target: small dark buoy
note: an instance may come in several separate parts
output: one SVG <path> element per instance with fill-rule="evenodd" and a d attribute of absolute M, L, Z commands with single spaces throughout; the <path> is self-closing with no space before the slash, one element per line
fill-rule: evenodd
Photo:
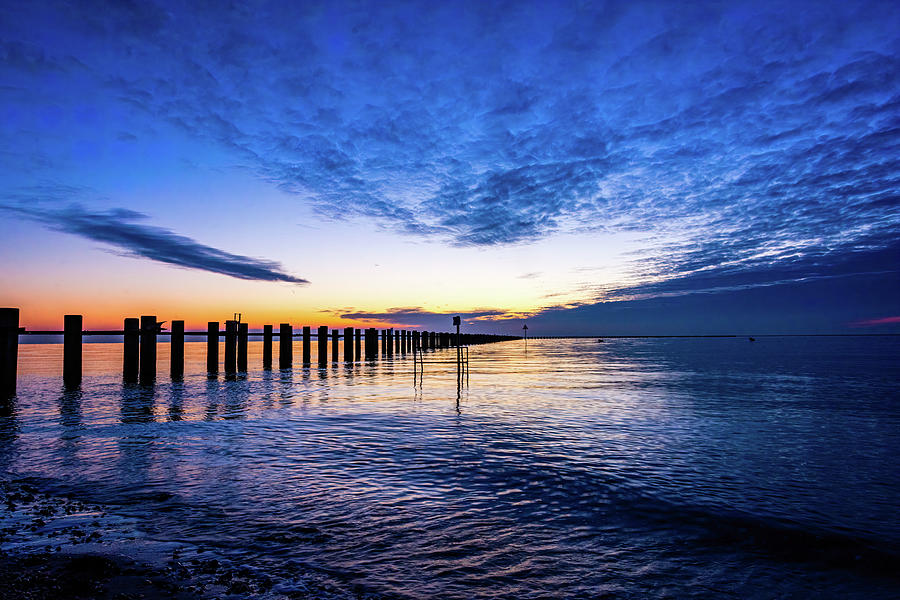
<path fill-rule="evenodd" d="M 749 341 L 753 342 L 756 341 L 754 337 L 748 337 Z"/>
<path fill-rule="evenodd" d="M 602 339 L 598 339 L 597 341 L 598 343 L 602 343 L 605 341 Z"/>

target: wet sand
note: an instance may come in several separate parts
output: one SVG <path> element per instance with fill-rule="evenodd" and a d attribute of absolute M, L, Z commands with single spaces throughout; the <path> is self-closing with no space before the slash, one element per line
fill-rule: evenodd
<path fill-rule="evenodd" d="M 265 598 L 280 599 L 360 597 L 325 581 L 308 580 L 286 583 L 283 579 L 278 582 L 258 571 L 235 565 L 212 549 L 148 538 L 133 519 L 116 515 L 107 508 L 72 499 L 44 494 L 26 480 L 0 480 L 0 598 L 41 599 L 152 599 Z"/>

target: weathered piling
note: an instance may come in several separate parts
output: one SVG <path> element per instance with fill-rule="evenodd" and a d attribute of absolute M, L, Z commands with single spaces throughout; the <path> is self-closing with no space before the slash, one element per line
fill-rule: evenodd
<path fill-rule="evenodd" d="M 344 329 L 343 339 L 344 341 L 344 362 L 353 362 L 353 328 L 348 327 Z"/>
<path fill-rule="evenodd" d="M 263 332 L 263 370 L 271 370 L 272 366 L 272 352 L 273 330 L 273 325 L 264 325 Z"/>
<path fill-rule="evenodd" d="M 208 322 L 207 339 L 207 374 L 217 374 L 219 361 L 219 322 Z"/>
<path fill-rule="evenodd" d="M 139 377 L 140 383 L 145 385 L 153 383 L 156 377 L 157 341 L 157 333 L 159 329 L 155 315 L 142 315 L 140 319 L 140 372 Z"/>
<path fill-rule="evenodd" d="M 354 355 L 356 360 L 362 360 L 361 350 L 362 346 L 361 344 L 362 334 L 362 330 L 357 328 L 355 331 L 355 342 L 354 346 L 355 348 Z"/>
<path fill-rule="evenodd" d="M 170 375 L 173 380 L 177 380 L 182 378 L 184 373 L 184 320 L 173 320 L 171 323 L 170 346 Z"/>
<path fill-rule="evenodd" d="M 237 335 L 237 321 L 231 320 L 226 320 L 225 325 L 224 370 L 227 375 L 232 375 L 237 371 L 236 357 Z"/>
<path fill-rule="evenodd" d="M 126 318 L 124 321 L 123 364 L 123 380 L 128 383 L 132 383 L 138 381 L 139 369 L 140 327 L 140 323 L 138 318 Z"/>
<path fill-rule="evenodd" d="M 82 315 L 64 315 L 64 342 L 63 375 L 64 386 L 70 388 L 79 386 L 82 379 L 82 341 L 83 319 Z"/>
<path fill-rule="evenodd" d="M 420 347 L 422 351 L 430 349 L 428 343 L 429 339 L 429 335 L 427 331 L 420 332 Z"/>
<path fill-rule="evenodd" d="M 385 344 L 386 352 L 388 356 L 393 356 L 393 340 L 394 334 L 393 329 L 387 329 L 386 332 L 386 337 Z"/>
<path fill-rule="evenodd" d="M 436 332 L 430 332 L 429 347 L 432 348 L 436 348 L 437 336 Z"/>
<path fill-rule="evenodd" d="M 302 362 L 304 366 L 309 366 L 311 362 L 311 328 L 305 325 L 302 329 Z"/>
<path fill-rule="evenodd" d="M 339 337 L 340 333 L 338 329 L 333 329 L 331 334 L 332 352 L 332 362 L 334 363 L 338 362 L 339 358 Z"/>
<path fill-rule="evenodd" d="M 415 353 L 420 347 L 420 332 L 416 331 L 412 331 L 412 349 Z"/>
<path fill-rule="evenodd" d="M 8 398 L 14 396 L 16 392 L 17 364 L 19 323 L 19 308 L 0 308 L 0 398 Z"/>
<path fill-rule="evenodd" d="M 373 360 L 377 358 L 378 350 L 378 337 L 377 330 L 373 328 L 367 328 L 365 334 L 365 356 L 366 360 Z"/>
<path fill-rule="evenodd" d="M 401 343 L 402 331 L 397 331 L 394 336 L 395 338 L 395 350 L 398 355 L 401 351 Z"/>
<path fill-rule="evenodd" d="M 320 367 L 327 365 L 328 330 L 327 326 L 320 326 L 317 333 L 318 349 L 318 363 Z"/>
<path fill-rule="evenodd" d="M 293 335 L 292 326 L 287 323 L 280 324 L 279 343 L 279 365 L 280 369 L 286 369 L 292 367 L 292 341 Z"/>
<path fill-rule="evenodd" d="M 248 352 L 249 332 L 248 323 L 238 323 L 238 330 L 237 366 L 238 371 L 246 373 L 248 369 Z"/>

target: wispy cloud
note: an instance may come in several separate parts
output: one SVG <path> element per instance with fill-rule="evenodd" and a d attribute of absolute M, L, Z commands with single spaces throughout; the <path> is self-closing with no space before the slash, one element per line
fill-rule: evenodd
<path fill-rule="evenodd" d="M 245 168 L 332 218 L 364 216 L 407 235 L 432 237 L 453 245 L 485 247 L 527 243 L 564 231 L 644 232 L 649 240 L 645 252 L 632 260 L 632 278 L 647 286 L 644 293 L 772 283 L 790 277 L 819 276 L 821 265 L 862 248 L 883 249 L 900 234 L 900 123 L 900 60 L 897 53 L 900 7 L 896 2 L 748 2 L 544 4 L 535 7 L 494 3 L 366 4 L 334 10 L 316 3 L 265 3 L 208 10 L 199 5 L 163 8 L 152 2 L 116 4 L 116 9 L 85 11 L 68 4 L 34 3 L 8 16 L 2 28 L 10 104 L 52 106 L 67 102 L 44 72 L 128 110 L 137 121 L 169 124 L 228 153 Z M 0 147 L 14 157 L 23 132 L 12 128 Z M 29 34 L 51 21 L 67 35 L 42 37 Z M 51 142 L 33 149 L 31 169 L 39 170 Z"/>
<path fill-rule="evenodd" d="M 399 327 L 439 327 L 448 328 L 452 316 L 459 316 L 466 322 L 470 324 L 480 321 L 489 321 L 508 315 L 508 311 L 492 309 L 479 310 L 468 312 L 439 312 L 427 310 L 420 307 L 406 307 L 402 308 L 391 308 L 382 312 L 369 312 L 351 311 L 340 314 L 340 318 L 357 321 L 372 321 L 382 323 L 390 323 Z"/>
<path fill-rule="evenodd" d="M 864 320 L 854 322 L 849 324 L 854 327 L 868 327 L 895 324 L 900 324 L 900 316 L 894 316 L 892 317 L 888 317 Z"/>
<path fill-rule="evenodd" d="M 202 244 L 192 239 L 163 228 L 140 223 L 147 215 L 124 209 L 116 209 L 103 211 L 91 210 L 77 204 L 61 208 L 50 206 L 26 206 L 14 204 L 0 204 L 0 209 L 40 223 L 51 229 L 75 235 L 104 244 L 122 255 L 144 258 L 178 267 L 206 271 L 240 279 L 307 284 L 307 280 L 285 273 L 281 265 L 276 262 L 234 254 Z"/>

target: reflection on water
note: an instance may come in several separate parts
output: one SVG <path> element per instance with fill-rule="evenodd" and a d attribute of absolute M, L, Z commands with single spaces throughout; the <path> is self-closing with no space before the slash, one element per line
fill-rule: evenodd
<path fill-rule="evenodd" d="M 762 338 L 752 344 L 736 339 L 630 340 L 534 340 L 502 343 L 471 348 L 469 381 L 457 374 L 455 349 L 426 353 L 422 381 L 414 381 L 412 354 L 346 364 L 262 371 L 262 343 L 250 342 L 249 373 L 228 378 L 205 375 L 205 343 L 187 343 L 183 382 L 159 375 L 155 387 L 122 384 L 120 345 L 85 344 L 85 377 L 80 390 L 62 390 L 60 347 L 53 345 L 21 346 L 19 397 L 0 414 L 0 471 L 34 478 L 97 502 L 121 505 L 164 539 L 212 541 L 247 564 L 274 570 L 289 560 L 342 577 L 348 590 L 411 597 L 473 598 L 624 597 L 794 596 L 889 597 L 898 583 L 900 409 L 895 391 L 900 380 L 900 339 L 887 338 Z M 168 365 L 167 345 L 160 344 L 159 365 Z"/>

